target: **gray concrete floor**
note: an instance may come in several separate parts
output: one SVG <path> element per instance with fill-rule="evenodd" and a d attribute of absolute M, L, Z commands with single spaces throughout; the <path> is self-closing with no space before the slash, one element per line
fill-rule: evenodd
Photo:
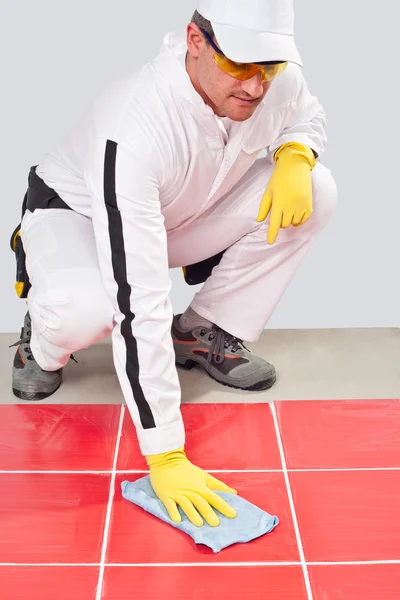
<path fill-rule="evenodd" d="M 264 357 L 275 365 L 278 376 L 276 384 L 270 390 L 261 392 L 242 392 L 224 387 L 208 377 L 199 366 L 189 371 L 179 370 L 183 402 L 218 403 L 243 402 L 263 402 L 275 400 L 348 399 L 359 399 L 400 398 L 400 328 L 358 329 L 276 330 L 265 330 L 258 342 L 247 345 L 251 351 Z M 64 379 L 61 388 L 43 403 L 72 404 L 122 403 L 123 399 L 113 365 L 110 340 L 108 339 L 75 354 L 78 364 L 70 361 L 64 370 Z M 11 369 L 15 348 L 7 348 L 19 338 L 17 334 L 0 334 L 0 403 L 6 404 L 19 402 L 11 391 Z"/>

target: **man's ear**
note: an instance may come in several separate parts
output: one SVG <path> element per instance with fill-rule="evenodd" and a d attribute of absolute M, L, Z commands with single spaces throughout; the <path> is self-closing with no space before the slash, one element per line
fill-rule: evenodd
<path fill-rule="evenodd" d="M 199 28 L 195 23 L 189 23 L 187 27 L 187 44 L 188 50 L 192 57 L 197 58 L 201 53 L 205 45 L 205 41 L 204 37 Z"/>

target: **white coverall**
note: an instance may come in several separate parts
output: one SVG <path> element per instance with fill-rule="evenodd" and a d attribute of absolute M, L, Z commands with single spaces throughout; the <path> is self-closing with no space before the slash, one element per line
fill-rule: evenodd
<path fill-rule="evenodd" d="M 232 334 L 250 342 L 257 339 L 319 230 L 328 222 L 336 202 L 336 187 L 330 172 L 318 162 L 312 172 L 314 212 L 308 222 L 296 228 L 281 229 L 275 245 L 266 244 L 267 222 L 256 222 L 259 205 L 274 167 L 273 154 L 280 145 L 293 140 L 310 146 L 319 156 L 326 141 L 324 112 L 317 99 L 310 94 L 300 68 L 292 63 L 275 81 L 252 117 L 243 123 L 218 118 L 196 92 L 185 69 L 186 32 L 166 34 L 159 56 L 132 75 L 125 76 L 108 88 L 57 146 L 45 156 L 35 172 L 74 210 L 50 209 L 24 213 L 21 234 L 27 257 L 27 269 L 32 286 L 27 300 L 32 322 L 31 348 L 37 363 L 45 370 L 57 370 L 66 364 L 71 353 L 89 346 L 112 332 L 114 363 L 123 393 L 137 430 L 143 455 L 162 453 L 184 445 L 184 430 L 180 409 L 181 396 L 170 329 L 172 321 L 169 268 L 195 263 L 227 249 L 221 262 L 193 300 L 193 310 Z M 268 157 L 256 158 L 266 148 Z"/>

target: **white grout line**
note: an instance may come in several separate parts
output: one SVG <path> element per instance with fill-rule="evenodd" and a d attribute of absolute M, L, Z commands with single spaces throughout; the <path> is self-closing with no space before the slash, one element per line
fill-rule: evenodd
<path fill-rule="evenodd" d="M 232 562 L 208 563 L 204 562 L 194 563 L 146 563 L 142 564 L 138 563 L 120 563 L 106 564 L 106 568 L 115 567 L 167 567 L 208 567 L 252 567 L 256 566 L 260 567 L 265 566 L 272 567 L 281 566 L 299 566 L 302 564 L 298 561 L 291 561 L 273 562 L 266 561 L 264 562 L 260 561 L 258 562 Z"/>
<path fill-rule="evenodd" d="M 345 472 L 350 471 L 348 472 L 367 471 L 399 471 L 400 467 L 382 467 L 348 468 L 342 468 L 319 468 L 297 469 L 286 469 L 290 472 Z"/>
<path fill-rule="evenodd" d="M 320 561 L 314 561 L 306 563 L 310 566 L 331 566 L 329 565 L 338 566 L 342 566 L 361 565 L 359 566 L 368 565 L 381 565 L 400 564 L 400 560 L 374 560 L 372 561 L 340 561 L 336 562 Z"/>
<path fill-rule="evenodd" d="M 111 518 L 112 507 L 115 489 L 116 471 L 118 457 L 125 411 L 125 407 L 123 404 L 121 408 L 119 425 L 115 449 L 115 453 L 114 457 L 110 487 L 109 497 L 105 521 L 101 556 L 100 563 L 100 568 L 96 596 L 96 600 L 101 600 L 103 584 L 105 564 L 105 560 L 108 541 Z"/>
<path fill-rule="evenodd" d="M 0 568 L 5 567 L 98 567 L 101 565 L 98 563 L 0 563 Z"/>
<path fill-rule="evenodd" d="M 8 471 L 4 470 L 0 470 L 0 474 L 60 474 L 64 475 L 69 474 L 75 474 L 79 475 L 84 474 L 84 475 L 93 474 L 112 474 L 112 470 L 96 471 L 81 471 L 65 470 L 61 471 L 49 470 L 33 470 L 29 471 L 13 470 Z"/>
<path fill-rule="evenodd" d="M 0 470 L 0 474 L 74 474 L 78 475 L 97 474 L 113 474 L 113 470 L 47 470 Z M 366 467 L 364 468 L 320 468 L 298 469 L 286 469 L 287 472 L 337 472 L 378 471 L 400 471 L 400 467 Z M 210 473 L 283 473 L 283 469 L 246 469 L 242 470 L 206 469 Z M 116 470 L 115 474 L 148 474 L 149 470 L 136 470 Z"/>
<path fill-rule="evenodd" d="M 275 429 L 283 470 L 289 502 L 293 521 L 300 559 L 307 593 L 308 600 L 313 600 L 311 586 L 307 566 L 303 549 L 301 537 L 294 504 L 288 473 L 284 452 L 276 411 L 275 405 L 272 401 L 270 405 L 271 412 L 273 417 Z"/>
<path fill-rule="evenodd" d="M 248 562 L 204 563 L 133 563 L 108 563 L 105 565 L 107 568 L 112 567 L 222 567 L 233 567 L 240 566 L 244 567 L 249 566 L 300 566 L 303 564 L 299 561 L 258 561 L 254 562 Z M 400 560 L 378 560 L 376 561 L 361 561 L 315 562 L 306 562 L 306 566 L 329 566 L 374 565 L 400 564 Z"/>
<path fill-rule="evenodd" d="M 149 470 L 141 470 L 134 469 L 130 470 L 118 470 L 117 473 L 120 474 L 148 474 L 149 472 Z"/>
<path fill-rule="evenodd" d="M 261 561 L 259 562 L 232 562 L 208 563 L 206 562 L 192 563 L 104 563 L 104 567 L 133 567 L 137 568 L 142 567 L 146 568 L 151 567 L 226 567 L 267 566 L 300 566 L 303 564 L 299 561 Z M 314 561 L 306 562 L 306 566 L 359 566 L 382 565 L 400 565 L 400 559 L 396 560 L 381 560 L 359 561 Z M 0 568 L 3 567 L 101 567 L 101 563 L 0 563 Z"/>

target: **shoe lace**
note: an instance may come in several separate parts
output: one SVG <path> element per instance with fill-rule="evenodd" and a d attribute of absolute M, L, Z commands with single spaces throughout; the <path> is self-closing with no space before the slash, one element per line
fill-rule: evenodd
<path fill-rule="evenodd" d="M 22 344 L 28 344 L 26 347 L 26 358 L 29 360 L 34 360 L 33 354 L 30 347 L 31 335 L 31 328 L 30 323 L 23 328 L 21 330 L 20 340 L 19 340 L 13 344 L 10 345 L 9 348 L 17 346 L 19 346 Z M 26 331 L 23 330 L 26 329 Z"/>
<path fill-rule="evenodd" d="M 225 360 L 225 352 L 229 349 L 233 353 L 242 348 L 249 351 L 247 347 L 244 345 L 243 340 L 230 334 L 221 328 L 214 326 L 209 334 L 208 339 L 211 343 L 210 349 L 207 360 L 210 365 L 214 356 L 215 363 L 220 364 Z"/>

